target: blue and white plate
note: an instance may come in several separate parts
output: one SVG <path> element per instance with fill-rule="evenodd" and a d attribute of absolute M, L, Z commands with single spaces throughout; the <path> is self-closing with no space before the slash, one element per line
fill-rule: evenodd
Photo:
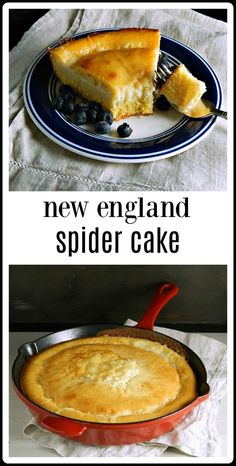
<path fill-rule="evenodd" d="M 24 101 L 29 114 L 39 129 L 51 139 L 68 150 L 81 155 L 104 161 L 124 163 L 137 163 L 157 160 L 173 156 L 191 148 L 205 137 L 213 127 L 216 120 L 215 116 L 202 119 L 192 119 L 181 114 L 172 108 L 164 112 L 159 111 L 150 116 L 132 117 L 113 123 L 110 135 L 99 135 L 94 132 L 92 125 L 78 127 L 69 119 L 52 107 L 51 102 L 56 92 L 58 81 L 52 69 L 47 50 L 44 50 L 33 62 L 26 76 L 24 86 Z M 219 81 L 214 71 L 204 59 L 190 48 L 180 42 L 165 36 L 161 36 L 161 52 L 168 56 L 170 62 L 174 64 L 184 63 L 194 76 L 206 83 L 207 91 L 204 97 L 213 102 L 219 109 L 221 105 L 222 95 Z M 130 137 L 123 139 L 117 137 L 116 127 L 124 121 L 128 122 L 133 131 Z M 82 37 L 99 30 L 76 34 L 75 38 Z M 59 43 L 55 43 L 50 46 L 55 47 Z"/>

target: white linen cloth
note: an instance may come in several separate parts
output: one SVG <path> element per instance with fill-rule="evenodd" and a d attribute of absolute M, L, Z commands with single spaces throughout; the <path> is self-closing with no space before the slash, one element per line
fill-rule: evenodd
<path fill-rule="evenodd" d="M 223 88 L 223 103 L 222 108 L 227 109 L 226 94 L 226 55 L 227 25 L 221 21 L 210 18 L 189 9 L 154 9 L 142 9 L 52 9 L 35 23 L 10 53 L 10 174 L 9 189 L 13 191 L 33 190 L 102 191 L 122 190 L 129 191 L 217 191 L 226 190 L 226 121 L 218 119 L 216 125 L 203 141 L 180 155 L 163 160 L 138 164 L 115 164 L 94 160 L 77 155 L 49 140 L 32 122 L 25 108 L 22 95 L 22 88 L 25 75 L 34 58 L 46 47 L 57 40 L 86 30 L 109 27 L 142 27 L 159 28 L 163 34 L 181 41 L 192 48 L 208 61 L 218 75 Z"/>
<path fill-rule="evenodd" d="M 227 382 L 226 365 L 226 345 L 208 337 L 192 333 L 186 333 L 170 329 L 154 327 L 155 330 L 172 337 L 189 346 L 202 360 L 205 366 L 208 375 L 207 380 L 211 389 L 211 394 L 209 398 L 198 406 L 194 408 L 174 430 L 151 441 L 132 445 L 102 447 L 82 445 L 81 443 L 65 439 L 55 434 L 49 432 L 41 428 L 33 418 L 24 429 L 25 436 L 31 439 L 40 445 L 54 450 L 59 455 L 63 457 L 160 457 L 168 447 L 173 447 L 189 455 L 200 457 L 217 457 L 221 456 L 220 440 L 216 428 L 216 420 L 220 402 L 225 392 Z M 128 319 L 126 325 L 136 325 L 133 320 Z"/>

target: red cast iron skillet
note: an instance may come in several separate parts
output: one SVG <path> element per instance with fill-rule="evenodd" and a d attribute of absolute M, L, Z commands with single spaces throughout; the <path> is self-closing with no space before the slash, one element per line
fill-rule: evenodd
<path fill-rule="evenodd" d="M 119 326 L 114 330 L 114 324 L 104 324 L 83 326 L 50 334 L 35 341 L 26 343 L 19 348 L 18 353 L 13 365 L 12 373 L 15 390 L 18 396 L 28 408 L 40 426 L 60 436 L 86 444 L 95 445 L 120 445 L 148 441 L 174 429 L 181 420 L 195 407 L 209 397 L 210 388 L 206 381 L 206 370 L 201 360 L 190 348 L 174 339 L 152 330 L 156 317 L 165 304 L 178 293 L 179 289 L 176 285 L 165 283 L 159 286 L 153 299 L 145 314 L 135 327 Z M 36 405 L 25 396 L 20 385 L 20 374 L 28 358 L 45 349 L 55 344 L 75 339 L 94 336 L 103 332 L 124 336 L 132 336 L 151 339 L 166 345 L 178 352 L 184 353 L 195 374 L 197 382 L 197 398 L 181 409 L 168 415 L 146 421 L 123 423 L 101 423 L 80 421 L 58 415 Z"/>

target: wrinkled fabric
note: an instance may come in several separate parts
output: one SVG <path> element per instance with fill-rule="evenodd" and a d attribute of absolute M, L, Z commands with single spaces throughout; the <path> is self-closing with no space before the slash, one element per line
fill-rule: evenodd
<path fill-rule="evenodd" d="M 114 27 L 142 27 L 159 28 L 163 34 L 181 41 L 192 48 L 208 61 L 218 76 L 222 86 L 223 94 L 222 108 L 227 109 L 226 92 L 226 51 L 227 27 L 225 23 L 205 16 L 188 9 L 98 9 L 78 10 L 66 9 L 62 10 L 52 9 L 35 23 L 10 53 L 10 160 L 9 189 L 13 191 L 35 190 L 40 191 L 55 190 L 72 191 L 158 191 L 217 191 L 226 190 L 226 126 L 226 121 L 218 119 L 216 124 L 204 140 L 182 154 L 163 160 L 137 164 L 115 164 L 89 159 L 61 147 L 49 139 L 38 129 L 28 115 L 23 100 L 22 91 L 25 74 L 34 59 L 45 47 L 62 38 L 80 32 L 97 28 Z"/>

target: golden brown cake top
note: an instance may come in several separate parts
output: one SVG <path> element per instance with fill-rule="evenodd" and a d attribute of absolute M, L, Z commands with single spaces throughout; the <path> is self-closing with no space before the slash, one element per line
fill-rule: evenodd
<path fill-rule="evenodd" d="M 186 405 L 196 397 L 196 383 L 194 373 L 184 358 L 165 346 L 158 343 L 142 339 L 122 337 L 101 336 L 76 340 L 56 345 L 31 358 L 24 370 L 21 379 L 21 384 L 24 394 L 37 404 L 53 412 L 72 418 L 90 421 L 111 423 L 140 421 L 157 417 L 170 413 Z"/>
<path fill-rule="evenodd" d="M 93 54 L 79 60 L 71 67 L 74 69 L 81 69 L 107 83 L 112 87 L 118 88 L 122 87 L 131 82 L 140 82 L 145 78 L 153 79 L 153 65 L 155 62 L 155 51 L 150 49 L 136 48 L 134 49 L 127 49 L 107 51 L 97 54 Z"/>
<path fill-rule="evenodd" d="M 85 56 L 99 53 L 111 50 L 116 50 L 138 48 L 150 49 L 154 50 L 159 49 L 160 41 L 160 30 L 133 28 L 128 28 L 115 31 L 91 34 L 83 38 L 69 40 L 63 44 L 49 50 L 51 59 L 58 59 L 61 61 L 70 65 L 74 63 Z"/>

